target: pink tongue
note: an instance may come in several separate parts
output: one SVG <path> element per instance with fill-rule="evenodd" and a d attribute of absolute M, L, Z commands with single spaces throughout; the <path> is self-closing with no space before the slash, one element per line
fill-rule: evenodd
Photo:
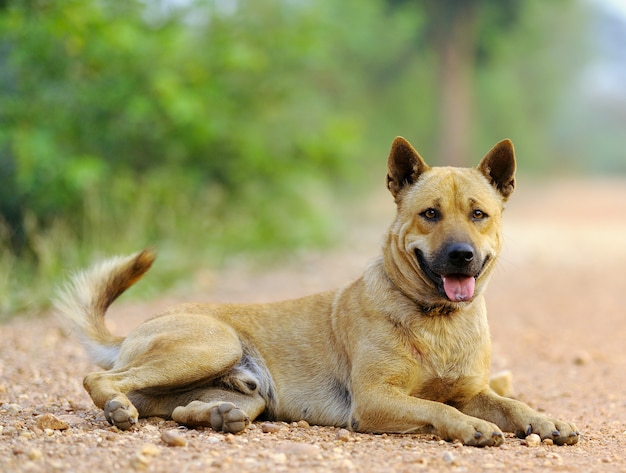
<path fill-rule="evenodd" d="M 455 274 L 453 275 L 442 276 L 445 293 L 450 300 L 454 302 L 466 301 L 472 298 L 475 290 L 475 277 Z"/>

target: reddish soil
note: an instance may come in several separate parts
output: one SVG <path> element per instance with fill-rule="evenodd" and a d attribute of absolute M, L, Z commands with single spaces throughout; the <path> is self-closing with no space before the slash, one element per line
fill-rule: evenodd
<path fill-rule="evenodd" d="M 626 454 L 622 449 L 626 441 L 626 310 L 622 299 L 626 294 L 626 180 L 534 182 L 522 178 L 505 214 L 505 249 L 487 293 L 494 349 L 493 370 L 512 370 L 516 397 L 553 416 L 573 421 L 582 433 L 579 445 L 567 447 L 544 445 L 532 447 L 509 435 L 503 447 L 479 449 L 441 441 L 429 435 L 368 435 L 303 424 L 257 423 L 241 435 L 225 435 L 206 429 L 188 430 L 161 419 L 143 419 L 135 430 L 121 432 L 109 426 L 81 387 L 82 376 L 94 369 L 79 344 L 66 336 L 52 317 L 18 318 L 0 327 L 0 471 L 87 471 L 91 472 L 135 469 L 152 472 L 280 471 L 473 471 L 477 470 L 536 471 L 541 468 L 553 471 L 626 471 Z M 122 334 L 165 305 L 185 300 L 222 301 L 262 301 L 289 298 L 341 285 L 358 276 L 368 259 L 378 255 L 380 242 L 394 211 L 391 198 L 380 192 L 349 217 L 350 228 L 341 244 L 331 251 L 300 254 L 278 266 L 261 270 L 239 262 L 219 272 L 205 271 L 190 278 L 190 289 L 183 294 L 170 294 L 146 304 L 120 301 L 110 312 L 110 329 Z"/>

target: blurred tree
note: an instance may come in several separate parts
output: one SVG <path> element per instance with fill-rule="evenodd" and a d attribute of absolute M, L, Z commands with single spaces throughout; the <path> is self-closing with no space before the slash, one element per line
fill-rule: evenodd
<path fill-rule="evenodd" d="M 490 48 L 501 38 L 494 38 L 494 31 L 503 34 L 514 25 L 521 6 L 517 0 L 388 0 L 392 7 L 396 8 L 400 5 L 412 4 L 423 11 L 427 19 L 425 28 L 416 31 L 416 37 L 419 42 L 424 42 L 435 52 L 436 83 L 438 98 L 438 122 L 435 149 L 437 159 L 450 165 L 463 166 L 469 164 L 467 152 L 471 147 L 475 121 L 474 117 L 475 75 L 478 57 L 484 59 L 490 55 Z M 485 32 L 489 32 L 489 42 L 485 41 Z"/>
<path fill-rule="evenodd" d="M 564 86 L 581 67 L 584 24 L 579 17 L 575 2 L 564 0 L 554 2 L 503 0 L 386 0 L 392 10 L 410 7 L 409 14 L 414 15 L 415 35 L 418 49 L 434 52 L 432 63 L 437 75 L 429 87 L 438 98 L 431 112 L 439 121 L 432 131 L 437 136 L 432 148 L 438 162 L 454 165 L 470 165 L 468 151 L 493 144 L 494 140 L 518 133 L 517 143 L 528 145 L 527 150 L 532 152 L 525 159 L 534 165 L 545 166 L 549 164 L 541 157 L 551 153 L 551 148 L 563 148 L 548 138 L 549 121 L 563 96 Z M 547 58 L 560 57 L 558 62 Z M 494 130 L 501 130 L 498 137 Z"/>
<path fill-rule="evenodd" d="M 519 13 L 520 2 L 513 0 L 388 0 L 394 8 L 401 4 L 416 2 L 424 11 L 428 20 L 425 29 L 416 32 L 419 40 L 424 41 L 433 48 L 436 56 L 438 106 L 437 107 L 439 123 L 437 130 L 438 135 L 435 148 L 438 159 L 453 166 L 461 166 L 468 165 L 467 152 L 471 147 L 471 138 L 473 125 L 475 78 L 476 61 L 479 54 L 488 55 L 490 44 L 482 40 L 487 35 L 490 41 L 498 41 L 493 32 L 502 32 L 513 25 Z"/>

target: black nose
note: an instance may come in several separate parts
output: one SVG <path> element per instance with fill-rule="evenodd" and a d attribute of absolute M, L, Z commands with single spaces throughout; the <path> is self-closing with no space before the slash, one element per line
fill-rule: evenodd
<path fill-rule="evenodd" d="M 450 263 L 457 265 L 463 265 L 468 263 L 472 261 L 474 257 L 474 248 L 470 244 L 466 243 L 452 243 L 448 248 L 448 259 Z"/>

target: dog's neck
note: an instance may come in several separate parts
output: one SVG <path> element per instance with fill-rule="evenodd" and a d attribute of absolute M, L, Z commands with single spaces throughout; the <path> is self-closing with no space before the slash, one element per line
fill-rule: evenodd
<path fill-rule="evenodd" d="M 421 297 L 421 294 L 415 288 L 413 284 L 407 282 L 407 275 L 417 270 L 404 262 L 404 267 L 400 267 L 397 261 L 393 260 L 389 254 L 384 254 L 381 262 L 383 271 L 390 284 L 403 294 L 418 310 L 422 314 L 426 316 L 449 316 L 460 310 L 463 304 L 459 304 L 442 302 L 430 302 Z"/>
<path fill-rule="evenodd" d="M 434 305 L 426 304 L 420 301 L 414 300 L 412 301 L 421 313 L 426 316 L 434 317 L 439 316 L 451 316 L 461 308 L 457 305 L 447 304 L 436 304 Z"/>
<path fill-rule="evenodd" d="M 388 271 L 383 257 L 379 257 L 371 261 L 364 275 L 365 282 L 369 287 L 369 293 L 375 295 L 375 300 L 384 305 L 391 302 L 387 301 L 385 296 L 389 290 L 400 292 L 404 296 L 407 309 L 414 307 L 418 313 L 428 317 L 447 316 L 451 316 L 455 313 L 463 308 L 467 303 L 429 303 L 403 289 L 403 287 L 395 281 Z M 380 281 L 386 281 L 387 289 L 383 290 L 379 287 Z"/>

